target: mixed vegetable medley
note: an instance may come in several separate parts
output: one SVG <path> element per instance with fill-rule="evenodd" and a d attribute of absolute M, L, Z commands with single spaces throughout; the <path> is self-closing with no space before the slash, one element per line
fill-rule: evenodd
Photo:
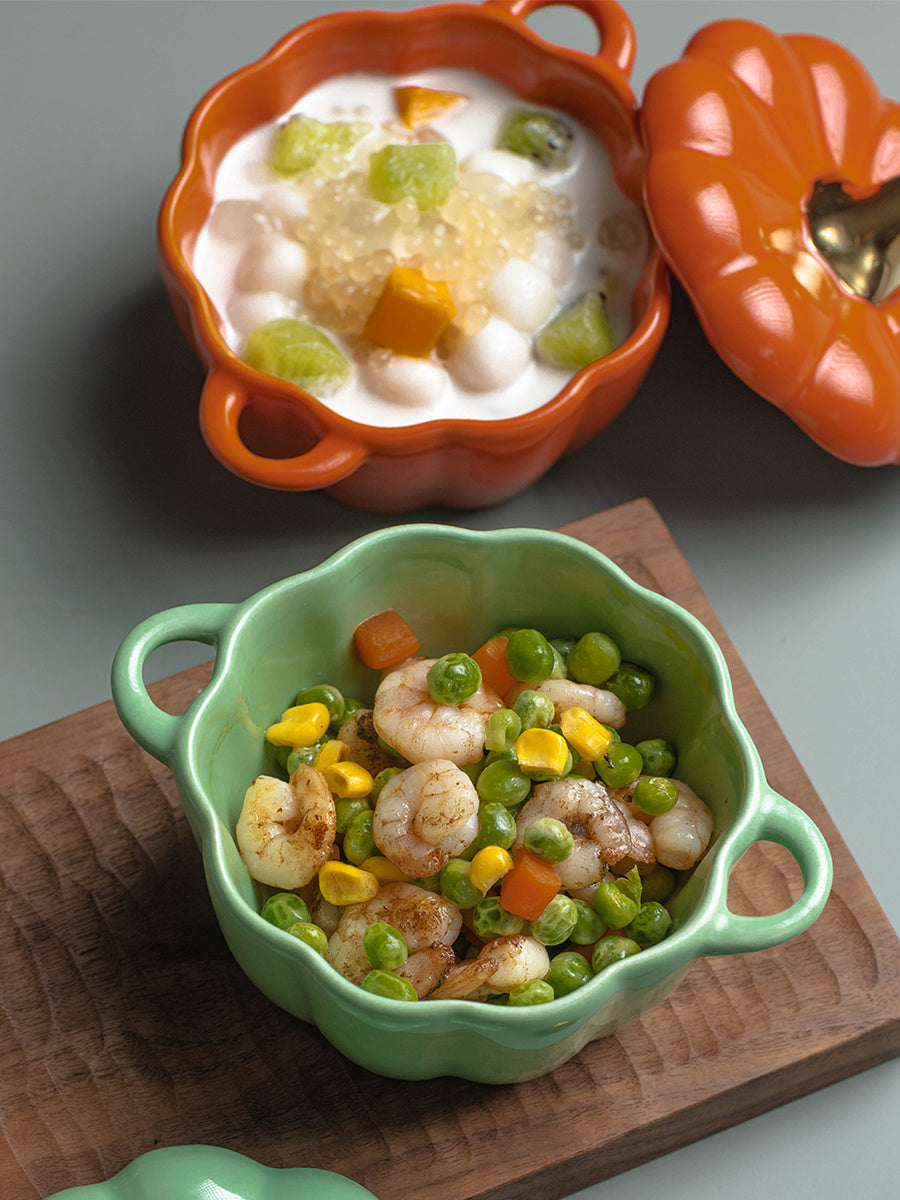
<path fill-rule="evenodd" d="M 420 656 L 418 638 L 403 617 L 392 609 L 369 618 L 354 631 L 355 650 L 363 664 L 383 672 L 370 708 L 326 682 L 304 687 L 265 736 L 281 772 L 257 777 L 246 793 L 235 836 L 251 876 L 269 889 L 262 917 L 313 947 L 340 973 L 369 992 L 405 1000 L 458 998 L 521 1006 L 545 1003 L 578 989 L 599 971 L 666 938 L 671 921 L 666 905 L 680 875 L 703 857 L 712 835 L 713 817 L 707 805 L 676 775 L 677 749 L 661 737 L 632 744 L 623 737 L 629 711 L 646 707 L 656 688 L 655 676 L 642 665 L 622 661 L 617 644 L 601 630 L 558 640 L 531 628 L 506 628 L 470 653 L 451 651 L 436 659 Z"/>

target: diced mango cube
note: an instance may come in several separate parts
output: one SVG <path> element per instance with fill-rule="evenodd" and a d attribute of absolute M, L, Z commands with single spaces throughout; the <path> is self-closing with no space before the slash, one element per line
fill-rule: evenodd
<path fill-rule="evenodd" d="M 427 357 L 456 313 L 447 283 L 429 280 L 418 268 L 400 266 L 393 269 L 388 277 L 363 330 L 366 338 L 396 353 L 413 357 Z"/>
<path fill-rule="evenodd" d="M 461 93 L 432 89 L 416 85 L 396 86 L 394 92 L 398 113 L 407 127 L 412 128 L 442 116 L 454 108 L 468 102 L 468 97 Z"/>

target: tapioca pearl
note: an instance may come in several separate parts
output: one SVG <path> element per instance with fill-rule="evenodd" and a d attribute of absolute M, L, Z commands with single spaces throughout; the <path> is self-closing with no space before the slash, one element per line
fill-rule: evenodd
<path fill-rule="evenodd" d="M 248 292 L 279 292 L 289 296 L 299 295 L 308 267 L 308 255 L 300 244 L 280 235 L 272 233 L 259 235 L 251 240 L 238 263 L 235 276 L 235 285 L 240 290 Z"/>
<path fill-rule="evenodd" d="M 307 197 L 292 183 L 274 185 L 266 191 L 261 198 L 261 207 L 274 228 L 293 237 L 298 227 L 306 221 L 308 210 Z"/>
<path fill-rule="evenodd" d="M 436 407 L 446 398 L 450 385 L 446 370 L 440 365 L 429 359 L 393 354 L 387 351 L 375 351 L 360 362 L 360 376 L 367 387 L 376 395 L 385 400 L 406 406 L 419 408 Z"/>
<path fill-rule="evenodd" d="M 489 149 L 476 152 L 467 157 L 463 165 L 467 171 L 474 174 L 485 173 L 498 176 L 511 186 L 536 180 L 538 176 L 538 169 L 536 165 L 522 156 L 503 150 Z"/>
<path fill-rule="evenodd" d="M 232 297 L 227 310 L 228 319 L 238 334 L 242 341 L 255 329 L 270 321 L 296 315 L 294 306 L 290 300 L 281 293 L 269 292 L 260 293 L 236 292 Z"/>
<path fill-rule="evenodd" d="M 558 304 L 557 292 L 549 276 L 532 262 L 514 258 L 507 261 L 490 279 L 487 289 L 487 302 L 494 313 L 521 332 L 530 333 L 542 326 Z"/>
<path fill-rule="evenodd" d="M 567 287 L 574 277 L 576 268 L 575 255 L 566 240 L 553 233 L 540 232 L 535 239 L 535 247 L 530 259 L 531 263 L 545 273 L 557 288 Z"/>
<path fill-rule="evenodd" d="M 527 339 L 509 323 L 493 316 L 480 330 L 460 340 L 446 361 L 447 368 L 459 383 L 473 391 L 492 391 L 508 387 L 525 371 L 532 361 L 530 345 Z"/>
<path fill-rule="evenodd" d="M 209 232 L 215 237 L 230 243 L 243 244 L 249 239 L 266 232 L 271 227 L 261 206 L 256 200 L 238 199 L 223 199 L 216 203 L 209 218 L 208 225 Z"/>

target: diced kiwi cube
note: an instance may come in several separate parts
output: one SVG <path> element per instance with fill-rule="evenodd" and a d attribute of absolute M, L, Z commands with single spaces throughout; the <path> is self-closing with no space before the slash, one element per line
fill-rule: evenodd
<path fill-rule="evenodd" d="M 510 113 L 501 129 L 497 143 L 498 148 L 533 160 L 545 167 L 565 167 L 573 137 L 571 129 L 558 117 L 540 110 L 517 109 Z"/>
<path fill-rule="evenodd" d="M 260 371 L 295 384 L 319 398 L 326 398 L 332 395 L 350 378 L 353 369 L 351 363 L 322 330 L 306 322 L 290 318 L 278 318 L 254 329 L 247 340 L 243 356 L 245 362 Z"/>
<path fill-rule="evenodd" d="M 392 204 L 411 196 L 421 211 L 438 208 L 445 202 L 458 180 L 457 160 L 453 147 L 443 142 L 409 144 L 389 144 L 371 155 L 368 185 L 371 196 L 380 202 Z"/>
<path fill-rule="evenodd" d="M 543 327 L 535 336 L 535 348 L 539 357 L 549 365 L 569 371 L 577 371 L 615 349 L 617 341 L 609 316 L 599 294 L 595 291 L 587 291 Z"/>
<path fill-rule="evenodd" d="M 352 149 L 373 127 L 370 123 L 341 121 L 325 123 L 304 114 L 295 114 L 280 126 L 277 132 L 271 164 L 280 173 L 291 175 L 310 169 L 325 151 L 345 153 Z"/>

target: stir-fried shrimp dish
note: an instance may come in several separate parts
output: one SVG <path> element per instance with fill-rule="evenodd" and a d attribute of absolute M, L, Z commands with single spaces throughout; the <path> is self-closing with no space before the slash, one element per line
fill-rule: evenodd
<path fill-rule="evenodd" d="M 236 828 L 236 843 L 251 876 L 268 892 L 261 916 L 317 951 L 343 977 L 372 994 L 402 1000 L 468 1000 L 518 1007 L 545 1003 L 573 992 L 616 962 L 662 942 L 673 924 L 667 903 L 709 848 L 715 819 L 705 801 L 677 774 L 678 748 L 662 737 L 627 740 L 628 713 L 650 704 L 657 685 L 651 669 L 622 659 L 618 645 L 602 630 L 555 639 L 534 628 L 507 628 L 470 652 L 453 650 L 437 658 L 420 655 L 414 633 L 393 611 L 368 618 L 354 635 L 356 654 L 381 675 L 369 705 L 329 683 L 308 682 L 265 733 L 273 769 L 248 786 Z"/>

